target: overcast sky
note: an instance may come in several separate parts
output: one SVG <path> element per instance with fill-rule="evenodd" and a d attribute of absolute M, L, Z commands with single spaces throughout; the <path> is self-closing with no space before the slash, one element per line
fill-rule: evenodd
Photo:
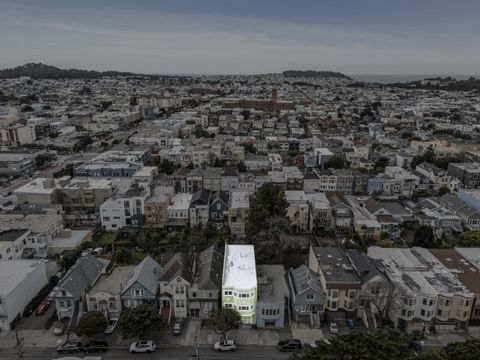
<path fill-rule="evenodd" d="M 85 69 L 129 71 L 147 73 L 257 73 L 278 72 L 289 69 L 306 69 L 338 71 L 349 74 L 480 74 L 480 0 L 0 0 L 0 68 L 11 67 L 29 62 L 41 62 L 65 68 L 73 67 Z"/>

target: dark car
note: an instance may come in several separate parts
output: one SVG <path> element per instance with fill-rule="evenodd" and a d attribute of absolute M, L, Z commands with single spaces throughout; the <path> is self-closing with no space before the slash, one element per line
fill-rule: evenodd
<path fill-rule="evenodd" d="M 102 353 L 108 350 L 108 343 L 104 341 L 91 341 L 83 347 L 83 351 L 86 353 Z"/>
<path fill-rule="evenodd" d="M 36 315 L 40 316 L 44 314 L 47 311 L 51 304 L 51 301 L 44 301 L 46 302 L 42 302 L 37 308 L 36 311 Z"/>
<path fill-rule="evenodd" d="M 83 347 L 81 343 L 82 342 L 78 342 L 68 341 L 59 346 L 56 351 L 60 354 L 64 354 L 79 353 L 83 350 Z"/>
<path fill-rule="evenodd" d="M 289 351 L 293 351 L 302 349 L 302 345 L 300 340 L 294 339 L 289 339 L 287 340 L 283 340 L 279 342 L 277 346 L 278 350 L 284 352 Z"/>
<path fill-rule="evenodd" d="M 184 326 L 184 320 L 179 318 L 178 320 L 177 318 L 174 324 L 173 331 L 174 336 L 175 335 L 179 335 L 182 333 Z"/>

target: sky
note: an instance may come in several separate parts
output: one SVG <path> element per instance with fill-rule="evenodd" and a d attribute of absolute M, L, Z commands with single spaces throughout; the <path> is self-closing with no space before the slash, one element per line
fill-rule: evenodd
<path fill-rule="evenodd" d="M 40 62 L 65 68 L 129 71 L 140 73 L 201 74 L 247 74 L 279 72 L 290 69 L 339 71 L 348 74 L 421 74 L 480 75 L 480 0 L 185 0 L 0 0 L 0 68 L 12 67 L 30 62 Z"/>

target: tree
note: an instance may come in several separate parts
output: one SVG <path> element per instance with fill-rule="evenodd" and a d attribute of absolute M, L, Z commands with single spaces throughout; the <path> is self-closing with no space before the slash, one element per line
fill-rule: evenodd
<path fill-rule="evenodd" d="M 432 230 L 430 226 L 424 225 L 422 225 L 414 232 L 412 245 L 414 246 L 418 246 L 428 248 L 434 248 L 438 246 L 439 244 L 438 240 L 435 237 Z"/>
<path fill-rule="evenodd" d="M 170 161 L 167 159 L 163 159 L 158 167 L 161 174 L 162 173 L 167 173 L 165 174 L 170 175 L 174 172 L 175 168 L 174 164 Z"/>
<path fill-rule="evenodd" d="M 325 342 L 321 342 L 317 348 L 308 347 L 302 351 L 292 355 L 291 359 L 302 360 L 322 360 L 326 359 L 357 360 L 368 360 L 372 359 L 387 360 L 394 360 L 415 359 L 418 348 L 419 335 L 416 333 L 410 334 L 402 333 L 392 330 L 383 331 L 379 330 L 371 333 L 361 332 L 354 332 L 344 335 L 340 335 L 330 338 L 330 343 Z"/>
<path fill-rule="evenodd" d="M 80 319 L 76 329 L 76 334 L 79 336 L 85 336 L 89 337 L 103 332 L 107 326 L 107 322 L 105 316 L 99 311 L 91 311 L 84 314 Z"/>
<path fill-rule="evenodd" d="M 209 327 L 215 331 L 220 334 L 226 339 L 228 331 L 239 328 L 242 324 L 241 316 L 237 310 L 228 308 L 216 308 L 211 311 L 209 316 L 208 323 Z"/>
<path fill-rule="evenodd" d="M 380 157 L 375 161 L 374 168 L 374 173 L 377 174 L 382 173 L 385 171 L 385 167 L 389 165 L 390 161 L 390 159 L 386 157 Z"/>
<path fill-rule="evenodd" d="M 136 336 L 143 336 L 153 331 L 161 330 L 167 326 L 166 321 L 159 315 L 154 306 L 146 304 L 142 304 L 133 308 L 124 308 L 122 311 L 119 323 L 120 328 L 124 337 L 128 338 Z"/>
<path fill-rule="evenodd" d="M 333 155 L 325 164 L 325 168 L 327 169 L 331 168 L 336 169 L 343 169 L 345 166 L 345 162 L 343 157 L 339 155 Z"/>
<path fill-rule="evenodd" d="M 241 172 L 245 172 L 247 171 L 245 163 L 243 161 L 239 161 L 241 162 L 238 162 L 237 167 L 238 171 Z"/>
<path fill-rule="evenodd" d="M 441 196 L 445 194 L 450 193 L 450 191 L 448 187 L 444 186 L 440 187 L 437 193 L 437 196 Z"/>
<path fill-rule="evenodd" d="M 471 339 L 473 340 L 468 340 L 464 342 L 454 342 L 449 344 L 443 349 L 447 355 L 447 359 L 452 360 L 476 360 L 480 358 L 480 339 Z"/>
<path fill-rule="evenodd" d="M 465 247 L 480 247 L 480 230 L 472 230 L 464 232 L 459 236 L 459 240 L 458 244 Z"/>
<path fill-rule="evenodd" d="M 251 153 L 256 153 L 256 149 L 254 145 L 251 143 L 245 143 L 244 146 L 245 151 Z"/>

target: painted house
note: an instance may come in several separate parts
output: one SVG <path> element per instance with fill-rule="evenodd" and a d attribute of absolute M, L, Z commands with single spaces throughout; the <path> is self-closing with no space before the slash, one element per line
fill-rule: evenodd
<path fill-rule="evenodd" d="M 252 325 L 256 324 L 257 292 L 257 275 L 256 271 L 254 245 L 226 245 L 223 266 L 222 293 L 222 308 L 232 308 L 236 310 L 240 313 L 243 323 Z"/>
<path fill-rule="evenodd" d="M 189 315 L 188 300 L 188 296 L 193 279 L 194 263 L 194 258 L 184 253 L 176 253 L 174 254 L 167 254 L 162 260 L 162 274 L 160 278 L 160 307 L 163 318 L 169 319 L 173 316 L 176 318 L 185 318 Z"/>
<path fill-rule="evenodd" d="M 149 256 L 147 256 L 143 261 L 138 264 L 125 285 L 120 295 L 123 307 L 132 308 L 144 304 L 148 304 L 157 308 L 158 304 L 159 285 L 158 283 L 161 273 L 161 267 L 154 259 Z"/>
<path fill-rule="evenodd" d="M 66 317 L 72 320 L 77 313 L 79 319 L 82 313 L 87 310 L 85 298 L 86 294 L 94 285 L 102 274 L 104 274 L 108 263 L 104 260 L 97 258 L 90 254 L 79 258 L 75 265 L 71 267 L 65 275 L 51 292 L 51 297 L 56 303 L 57 314 L 59 319 Z"/>
<path fill-rule="evenodd" d="M 302 265 L 295 269 L 288 272 L 288 278 L 290 289 L 290 298 L 292 317 L 294 321 L 310 323 L 312 325 L 319 324 L 324 315 L 324 310 L 326 299 L 326 293 L 317 275 L 305 265 Z"/>
<path fill-rule="evenodd" d="M 218 230 L 228 226 L 229 204 L 229 193 L 222 191 L 217 191 L 211 195 L 210 199 L 209 212 L 209 216 L 210 222 L 214 224 Z"/>
<path fill-rule="evenodd" d="M 122 307 L 120 295 L 124 286 L 128 281 L 136 266 L 117 266 L 108 274 L 102 274 L 94 286 L 90 290 L 87 295 L 87 305 L 88 311 L 101 311 L 108 319 L 119 318 Z"/>
<path fill-rule="evenodd" d="M 224 255 L 222 251 L 215 246 L 212 246 L 201 252 L 197 257 L 195 263 L 196 266 L 191 287 L 188 292 L 188 305 L 190 317 L 195 318 L 207 319 L 210 315 L 211 311 L 218 308 L 220 303 L 220 296 L 222 284 L 222 279 L 223 261 Z"/>
<path fill-rule="evenodd" d="M 283 265 L 257 265 L 257 272 L 258 295 L 257 304 L 257 321 L 256 323 L 258 328 L 281 328 L 285 326 L 285 315 L 287 312 L 287 308 L 289 301 L 289 292 L 285 276 Z"/>

